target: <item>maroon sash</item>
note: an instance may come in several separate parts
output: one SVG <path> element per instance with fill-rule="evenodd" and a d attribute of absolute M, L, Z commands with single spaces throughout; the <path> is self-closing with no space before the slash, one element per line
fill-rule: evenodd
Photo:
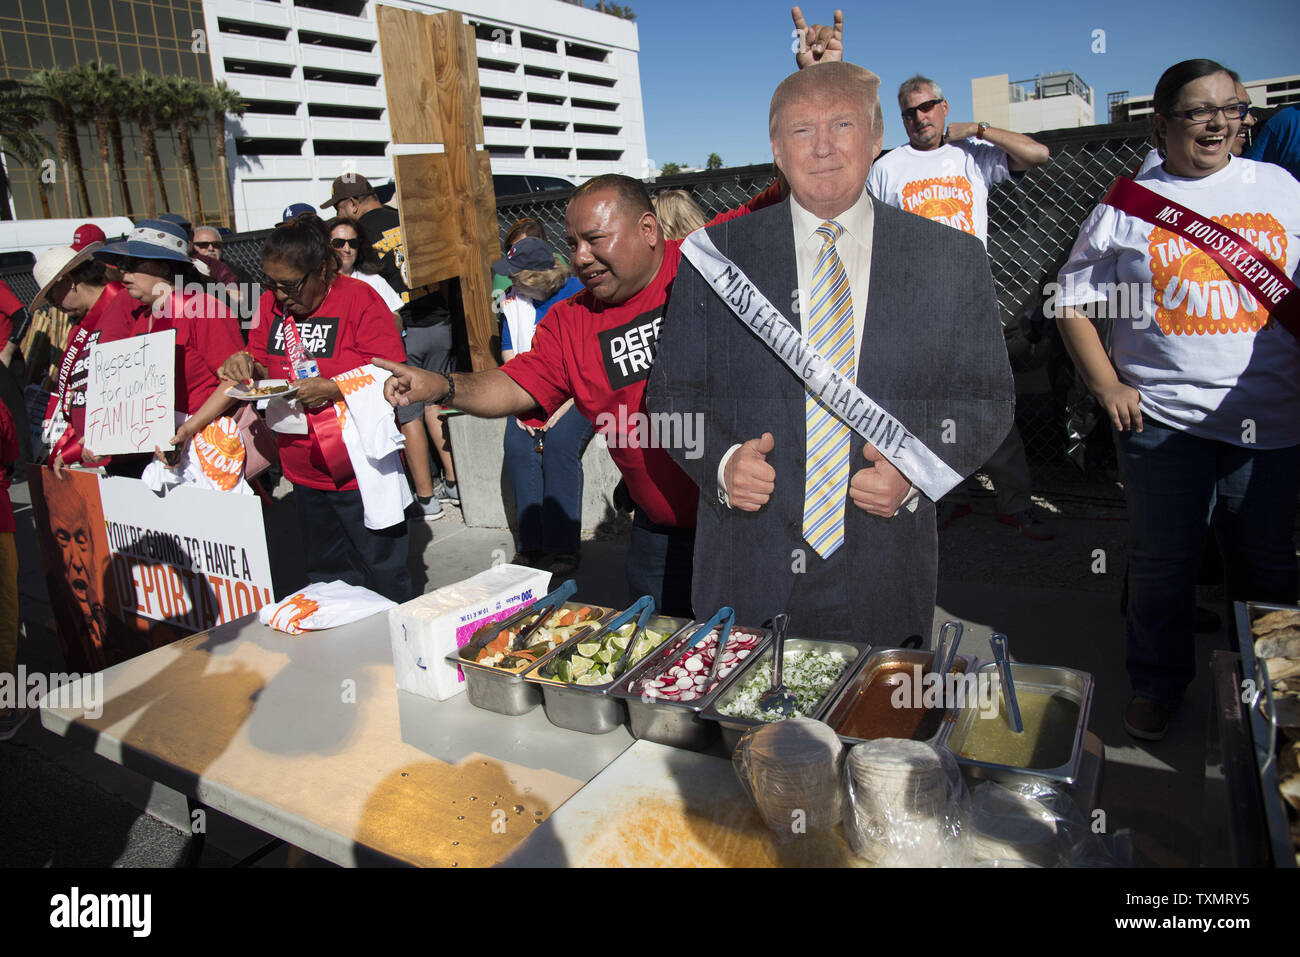
<path fill-rule="evenodd" d="M 314 412 L 304 408 L 313 440 L 333 480 L 340 488 L 355 476 L 343 438 L 333 402 Z M 285 351 L 289 366 L 289 375 L 292 382 L 298 379 L 296 366 L 307 358 L 296 324 L 288 312 L 283 312 L 282 316 Z"/>
<path fill-rule="evenodd" d="M 1278 321 L 1294 337 L 1300 341 L 1300 298 L 1295 285 L 1277 264 L 1233 230 L 1220 226 L 1209 218 L 1162 196 L 1129 178 L 1120 176 L 1103 199 L 1103 203 L 1182 237 L 1212 258 L 1233 279 L 1247 288 L 1274 320 Z"/>

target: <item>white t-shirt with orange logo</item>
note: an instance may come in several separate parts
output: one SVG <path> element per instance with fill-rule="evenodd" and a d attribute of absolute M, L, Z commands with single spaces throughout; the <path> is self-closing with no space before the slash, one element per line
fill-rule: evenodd
<path fill-rule="evenodd" d="M 1271 449 L 1300 445 L 1300 344 L 1275 322 L 1242 284 L 1230 280 L 1218 262 L 1186 240 L 1162 228 L 1103 204 L 1090 213 L 1058 278 L 1061 307 L 1106 301 L 1115 319 L 1110 353 L 1121 381 L 1139 390 L 1143 415 L 1195 435 L 1247 447 Z M 1173 176 L 1157 165 L 1136 177 L 1138 183 L 1238 233 L 1294 279 L 1300 241 L 1300 184 L 1278 166 L 1234 157 L 1223 170 L 1198 180 Z"/>
<path fill-rule="evenodd" d="M 987 202 L 989 187 L 1010 178 L 1006 152 L 991 144 L 968 139 L 926 151 L 920 151 L 907 144 L 892 150 L 873 164 L 867 180 L 868 191 L 877 199 L 890 205 L 954 227 L 976 236 L 987 247 Z"/>

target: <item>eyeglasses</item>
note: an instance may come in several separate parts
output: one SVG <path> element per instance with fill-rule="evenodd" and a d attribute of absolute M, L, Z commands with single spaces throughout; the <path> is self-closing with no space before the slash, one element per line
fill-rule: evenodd
<path fill-rule="evenodd" d="M 944 102 L 943 98 L 932 99 L 902 110 L 902 115 L 905 120 L 916 121 L 919 112 L 928 112 L 934 109 L 939 103 Z"/>
<path fill-rule="evenodd" d="M 263 273 L 261 280 L 262 286 L 274 293 L 280 293 L 286 296 L 295 297 L 301 292 L 309 278 L 314 274 L 309 272 L 294 282 L 282 282 L 275 280 Z"/>
<path fill-rule="evenodd" d="M 1239 102 L 1220 107 L 1210 106 L 1202 106 L 1180 111 L 1171 111 L 1168 115 L 1182 118 L 1197 124 L 1208 123 L 1217 116 L 1219 112 L 1223 112 L 1225 120 L 1235 119 L 1242 120 L 1252 111 L 1250 105 Z"/>
<path fill-rule="evenodd" d="M 354 250 L 359 250 L 361 246 L 361 240 L 356 237 L 352 238 L 330 238 L 330 245 L 336 249 L 342 249 L 346 246 Z"/>
<path fill-rule="evenodd" d="M 194 241 L 193 245 L 196 248 L 212 248 L 219 249 L 223 248 L 223 243 L 214 241 Z"/>

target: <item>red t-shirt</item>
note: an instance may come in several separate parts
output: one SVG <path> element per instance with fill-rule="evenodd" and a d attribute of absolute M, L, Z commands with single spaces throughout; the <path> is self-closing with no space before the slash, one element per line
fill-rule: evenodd
<path fill-rule="evenodd" d="M 516 356 L 501 368 L 536 400 L 548 417 L 571 396 L 577 409 L 608 437 L 610 455 L 626 481 L 630 494 L 652 522 L 675 527 L 695 527 L 699 488 L 661 447 L 642 447 L 641 438 L 651 436 L 644 393 L 653 360 L 659 331 L 681 258 L 681 241 L 667 240 L 660 269 L 648 285 L 623 303 L 604 303 L 587 290 L 552 307 L 535 330 L 530 351 Z M 779 188 L 773 185 L 740 208 L 719 214 L 708 225 L 725 222 L 779 201 Z"/>
<path fill-rule="evenodd" d="M 391 311 L 368 284 L 339 274 L 322 303 L 311 317 L 294 319 L 306 353 L 317 361 L 321 376 L 331 378 L 369 363 L 373 356 L 404 364 L 407 357 Z M 283 473 L 292 483 L 327 491 L 357 489 L 355 478 L 338 487 L 311 435 L 276 433 Z M 273 293 L 265 292 L 260 300 L 258 315 L 249 336 L 248 351 L 267 368 L 269 378 L 289 379 L 290 373 L 283 333 L 283 319 Z"/>
<path fill-rule="evenodd" d="M 12 316 L 24 306 L 4 281 L 0 279 L 0 346 L 8 342 L 13 330 Z"/>
<path fill-rule="evenodd" d="M 10 481 L 8 475 L 8 467 L 18 459 L 20 451 L 15 421 L 5 402 L 0 402 L 0 534 L 16 532 L 16 526 L 9 493 Z"/>
<path fill-rule="evenodd" d="M 132 311 L 137 304 L 126 292 L 122 283 L 110 282 L 105 287 L 99 298 L 81 321 L 71 329 L 60 365 L 58 380 L 58 397 L 63 416 L 78 436 L 84 435 L 85 399 L 90 349 L 97 342 L 108 342 L 128 338 L 133 335 L 135 320 Z"/>
<path fill-rule="evenodd" d="M 176 329 L 175 358 L 175 411 L 194 414 L 219 386 L 218 370 L 230 356 L 243 350 L 244 346 L 234 314 L 223 304 L 206 294 L 186 294 L 178 292 L 173 294 L 159 315 L 152 306 L 137 304 L 134 310 L 134 336 Z"/>

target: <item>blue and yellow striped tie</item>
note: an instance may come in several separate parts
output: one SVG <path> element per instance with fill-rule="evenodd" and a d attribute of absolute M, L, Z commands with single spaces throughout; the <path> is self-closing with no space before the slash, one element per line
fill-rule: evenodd
<path fill-rule="evenodd" d="M 802 529 L 803 537 L 821 557 L 828 558 L 844 541 L 844 510 L 849 478 L 849 427 L 825 408 L 810 392 L 805 395 L 806 429 L 806 463 L 805 496 Z M 822 223 L 817 232 L 825 241 L 814 271 L 807 329 L 808 343 L 841 374 L 852 379 L 854 372 L 854 344 L 853 307 L 848 279 L 834 246 L 844 229 L 836 221 Z"/>

